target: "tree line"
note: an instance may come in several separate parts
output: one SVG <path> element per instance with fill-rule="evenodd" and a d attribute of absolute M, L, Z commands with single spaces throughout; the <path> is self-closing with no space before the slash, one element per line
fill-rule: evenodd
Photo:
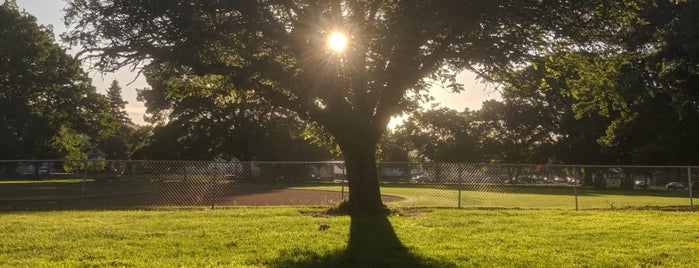
<path fill-rule="evenodd" d="M 70 55 L 56 41 L 50 27 L 39 25 L 31 14 L 19 10 L 14 1 L 7 1 L 1 5 L 0 68 L 0 159 L 57 159 L 78 160 L 92 158 L 122 160 L 126 159 L 177 160 L 202 160 L 225 159 L 276 161 L 328 160 L 335 157 L 324 148 L 312 144 L 304 139 L 305 124 L 296 116 L 284 109 L 262 106 L 259 98 L 244 95 L 215 96 L 227 86 L 208 78 L 180 85 L 169 84 L 169 90 L 188 90 L 187 99 L 166 96 L 165 85 L 158 82 L 157 78 L 149 75 L 150 88 L 138 89 L 138 99 L 147 102 L 148 115 L 146 119 L 152 125 L 142 126 L 134 124 L 126 111 L 127 102 L 122 99 L 122 87 L 116 79 L 106 90 L 106 94 L 97 93 L 79 60 Z"/>
<path fill-rule="evenodd" d="M 623 1 L 626 10 L 633 9 L 633 16 L 621 20 L 612 33 L 582 47 L 556 47 L 545 53 L 528 60 L 527 64 L 513 71 L 497 71 L 489 74 L 498 84 L 504 100 L 485 102 L 480 110 L 459 112 L 445 109 L 416 112 L 411 120 L 389 135 L 391 156 L 403 160 L 412 159 L 457 162 L 554 163 L 597 164 L 682 165 L 696 165 L 699 161 L 699 45 L 699 4 L 695 1 Z M 412 155 L 403 148 L 412 148 Z"/>
<path fill-rule="evenodd" d="M 406 0 L 342 1 L 201 1 L 193 0 L 132 2 L 124 0 L 92 1 L 67 1 L 65 43 L 83 48 L 76 60 L 55 44 L 47 27 L 37 26 L 31 15 L 19 12 L 11 0 L 3 3 L 2 74 L 2 146 L 3 158 L 84 157 L 76 147 L 101 147 L 114 157 L 160 159 L 312 160 L 341 156 L 347 163 L 352 211 L 381 211 L 375 161 L 415 160 L 522 163 L 641 164 L 697 164 L 698 101 L 698 3 L 690 0 L 569 1 L 565 0 L 429 1 Z M 116 97 L 118 84 L 105 96 L 95 93 L 78 61 L 90 60 L 92 67 L 108 72 L 130 65 L 141 70 L 151 87 L 139 90 L 139 99 L 145 102 L 152 128 L 133 127 L 123 115 L 123 101 Z M 478 111 L 418 110 L 419 104 L 429 98 L 428 89 L 436 83 L 457 93 L 464 90 L 455 77 L 464 70 L 476 72 L 482 79 L 496 84 L 504 100 L 485 102 Z M 348 44 L 342 52 L 328 49 L 326 37 L 337 32 L 347 36 Z M 409 121 L 392 132 L 387 130 L 388 120 L 397 114 L 412 114 Z"/>

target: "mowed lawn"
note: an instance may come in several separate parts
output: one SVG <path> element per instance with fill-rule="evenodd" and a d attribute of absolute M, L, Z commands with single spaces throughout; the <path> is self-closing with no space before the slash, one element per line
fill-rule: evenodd
<path fill-rule="evenodd" d="M 605 211 L 412 209 L 387 218 L 373 217 L 324 216 L 316 214 L 321 208 L 297 207 L 270 207 L 248 208 L 239 207 L 219 210 L 7 212 L 0 212 L 0 267 L 73 267 L 77 266 L 186 267 L 222 266 L 229 267 L 440 267 L 699 267 L 699 218 L 696 212 L 682 212 L 625 210 Z M 318 230 L 323 223 L 330 228 Z"/>
<path fill-rule="evenodd" d="M 472 185 L 461 191 L 442 185 L 418 184 L 384 184 L 381 188 L 382 194 L 400 197 L 402 199 L 388 204 L 393 207 L 438 207 L 487 208 L 550 209 L 557 209 L 572 210 L 576 209 L 576 191 L 577 193 L 577 209 L 611 209 L 649 207 L 689 207 L 691 203 L 688 191 L 666 191 L 634 190 L 630 191 L 614 190 L 594 190 L 581 187 L 577 189 L 569 186 L 545 185 L 506 185 L 490 184 Z M 342 187 L 335 185 L 328 186 L 293 186 L 294 189 L 310 189 L 332 191 L 342 191 Z"/>

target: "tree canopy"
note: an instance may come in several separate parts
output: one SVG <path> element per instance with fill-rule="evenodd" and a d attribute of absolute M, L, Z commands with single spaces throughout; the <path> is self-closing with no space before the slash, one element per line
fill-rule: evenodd
<path fill-rule="evenodd" d="M 297 161 L 326 160 L 329 156 L 327 151 L 304 140 L 302 135 L 307 125 L 293 113 L 283 108 L 265 105 L 259 97 L 245 92 L 229 91 L 229 85 L 219 77 L 190 75 L 188 79 L 170 79 L 166 82 L 157 80 L 163 76 L 152 76 L 148 74 L 150 87 L 139 91 L 140 98 L 145 101 L 150 115 L 149 120 L 157 124 L 151 142 L 144 152 L 151 159 L 188 159 L 193 160 L 212 159 L 235 159 L 243 161 Z"/>
<path fill-rule="evenodd" d="M 569 102 L 576 120 L 588 120 L 595 118 L 598 123 L 606 121 L 604 132 L 599 135 L 598 142 L 609 150 L 607 163 L 680 165 L 698 163 L 699 154 L 685 148 L 697 147 L 699 108 L 698 101 L 699 69 L 696 46 L 699 25 L 696 20 L 699 15 L 699 1 L 678 1 L 636 1 L 637 15 L 625 27 L 596 46 L 577 50 L 555 50 L 533 61 L 527 75 L 511 72 L 506 81 L 514 88 L 557 94 Z"/>
<path fill-rule="evenodd" d="M 519 69 L 529 59 L 558 47 L 593 46 L 612 32 L 625 31 L 625 25 L 637 10 L 633 1 L 502 0 L 492 1 L 423 1 L 419 0 L 331 1 L 279 1 L 245 0 L 237 1 L 155 0 L 134 2 L 125 0 L 71 0 L 65 17 L 73 29 L 63 36 L 67 41 L 85 48 L 83 56 L 94 59 L 97 67 L 108 72 L 126 65 L 146 65 L 148 69 L 163 73 L 174 79 L 188 79 L 190 72 L 199 75 L 219 75 L 231 83 L 227 90 L 252 93 L 268 105 L 282 107 L 294 112 L 302 119 L 314 122 L 337 142 L 346 161 L 350 187 L 350 208 L 357 213 L 382 210 L 375 163 L 377 147 L 391 116 L 414 108 L 417 101 L 425 97 L 425 90 L 430 84 L 438 83 L 457 91 L 462 88 L 454 79 L 459 70 L 469 69 L 488 77 L 496 71 Z M 327 37 L 340 32 L 348 42 L 343 50 L 328 49 Z"/>
<path fill-rule="evenodd" d="M 673 165 L 697 164 L 699 153 L 689 149 L 697 147 L 699 109 L 697 103 L 697 87 L 696 34 L 699 30 L 695 19 L 698 15 L 697 1 L 635 1 L 636 16 L 594 45 L 582 45 L 576 48 L 558 47 L 529 59 L 521 68 L 512 70 L 504 69 L 493 73 L 501 87 L 503 100 L 485 102 L 482 109 L 469 116 L 465 111 L 458 123 L 438 124 L 442 119 L 429 116 L 418 116 L 406 125 L 430 125 L 438 129 L 421 133 L 442 136 L 445 131 L 452 133 L 458 128 L 464 133 L 475 133 L 477 151 L 463 152 L 482 157 L 483 162 L 528 163 L 632 164 Z M 447 144 L 434 148 L 445 154 L 444 148 L 460 146 L 454 140 L 446 140 Z M 428 111 L 418 115 L 442 114 L 446 117 L 457 112 Z M 398 132 L 408 141 L 417 139 L 406 135 L 405 127 Z M 426 154 L 425 147 L 413 146 L 421 153 Z M 431 141 L 444 142 L 438 137 L 429 137 Z"/>
<path fill-rule="evenodd" d="M 84 158 L 83 147 L 92 140 L 98 140 L 107 136 L 114 130 L 110 123 L 109 111 L 105 97 L 97 93 L 86 73 L 82 71 L 80 63 L 56 44 L 50 28 L 38 26 L 34 17 L 19 10 L 14 1 L 7 1 L 0 6 L 0 159 L 74 158 Z"/>

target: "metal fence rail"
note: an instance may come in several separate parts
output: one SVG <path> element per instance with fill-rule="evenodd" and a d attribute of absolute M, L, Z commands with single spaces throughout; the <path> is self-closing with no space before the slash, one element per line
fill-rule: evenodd
<path fill-rule="evenodd" d="M 344 162 L 263 162 L 187 161 L 26 160 L 18 161 L 0 161 L 0 210 L 118 209 L 243 206 L 274 205 L 299 205 L 332 206 L 348 198 Z M 605 209 L 659 207 L 677 209 L 693 209 L 699 171 L 699 167 L 546 165 L 468 164 L 464 163 L 377 163 L 384 203 L 392 207 L 522 208 L 527 209 Z"/>

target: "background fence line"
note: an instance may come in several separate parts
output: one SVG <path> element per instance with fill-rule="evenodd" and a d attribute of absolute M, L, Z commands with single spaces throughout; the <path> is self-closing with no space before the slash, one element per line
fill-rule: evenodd
<path fill-rule="evenodd" d="M 304 162 L 175 161 L 65 160 L 0 160 L 0 210 L 122 209 L 176 207 L 200 207 L 278 205 L 299 205 L 332 206 L 348 198 L 345 164 L 341 161 Z M 699 166 L 639 166 L 530 164 L 414 163 L 377 163 L 384 203 L 392 207 L 520 208 L 527 209 L 608 209 L 657 207 L 672 209 L 693 209 Z"/>

